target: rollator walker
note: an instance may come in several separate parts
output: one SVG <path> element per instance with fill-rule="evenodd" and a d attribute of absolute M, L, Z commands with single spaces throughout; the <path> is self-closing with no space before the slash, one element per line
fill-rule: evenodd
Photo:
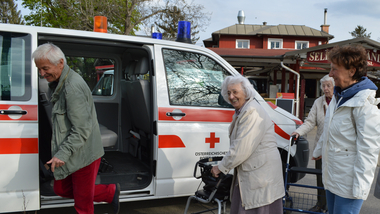
<path fill-rule="evenodd" d="M 192 199 L 202 203 L 206 203 L 215 202 L 218 204 L 218 208 L 214 208 L 195 213 L 191 213 L 194 214 L 204 213 L 206 212 L 218 209 L 218 214 L 222 214 L 222 207 L 225 214 L 226 204 L 230 197 L 230 189 L 232 181 L 232 175 L 230 174 L 224 175 L 226 174 L 220 173 L 218 178 L 213 177 L 211 172 L 212 166 L 211 164 L 222 160 L 222 156 L 217 157 L 212 157 L 199 160 L 195 165 L 194 172 L 193 176 L 198 179 L 202 178 L 201 179 L 204 185 L 202 190 L 197 190 L 194 195 L 188 198 L 184 214 L 187 214 L 188 209 Z M 201 175 L 197 177 L 197 169 L 199 165 Z"/>
<path fill-rule="evenodd" d="M 283 198 L 283 207 L 284 213 L 289 214 L 293 212 L 306 213 L 316 214 L 327 213 L 325 212 L 316 212 L 307 210 L 316 204 L 318 195 L 301 192 L 291 191 L 290 188 L 291 186 L 303 188 L 314 189 L 325 189 L 322 187 L 315 186 L 300 184 L 292 183 L 288 183 L 288 178 L 291 173 L 302 173 L 318 175 L 322 175 L 322 170 L 318 169 L 301 167 L 293 167 L 289 169 L 290 163 L 291 146 L 298 143 L 298 139 L 292 135 L 289 141 L 287 158 L 284 183 L 285 187 L 285 195 Z M 324 195 L 320 197 L 325 197 Z"/>

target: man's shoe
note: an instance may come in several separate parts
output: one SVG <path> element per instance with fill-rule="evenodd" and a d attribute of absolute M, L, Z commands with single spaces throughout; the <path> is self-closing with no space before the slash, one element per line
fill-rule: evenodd
<path fill-rule="evenodd" d="M 114 214 L 118 214 L 120 210 L 119 196 L 120 194 L 120 184 L 118 183 L 114 185 L 116 185 L 116 187 L 113 199 L 111 203 L 113 207 L 114 213 Z"/>
<path fill-rule="evenodd" d="M 316 212 L 323 212 L 323 211 L 319 205 L 318 204 L 313 207 L 309 209 L 309 211 Z"/>

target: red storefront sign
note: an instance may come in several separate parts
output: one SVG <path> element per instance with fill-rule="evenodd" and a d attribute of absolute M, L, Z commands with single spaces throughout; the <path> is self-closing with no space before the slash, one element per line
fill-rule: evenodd
<path fill-rule="evenodd" d="M 368 66 L 375 67 L 379 67 L 380 65 L 380 51 L 366 50 L 367 52 L 368 61 L 366 62 L 368 62 Z"/>
<path fill-rule="evenodd" d="M 308 62 L 319 63 L 330 63 L 327 59 L 327 52 L 333 48 L 328 48 L 330 49 L 325 49 L 316 51 L 308 52 L 307 55 L 307 60 Z M 367 49 L 366 51 L 367 53 L 368 61 L 368 66 L 375 67 L 380 67 L 380 51 L 377 50 L 375 51 L 371 49 Z"/>
<path fill-rule="evenodd" d="M 329 63 L 327 59 L 327 53 L 331 48 L 329 49 L 324 49 L 316 51 L 308 52 L 307 53 L 307 61 L 315 63 L 315 62 L 320 63 Z"/>

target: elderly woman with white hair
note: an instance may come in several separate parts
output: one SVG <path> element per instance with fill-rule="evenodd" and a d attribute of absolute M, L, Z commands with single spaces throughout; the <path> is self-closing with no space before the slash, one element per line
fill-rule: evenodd
<path fill-rule="evenodd" d="M 297 138 L 306 134 L 312 130 L 317 126 L 317 133 L 315 139 L 314 150 L 316 147 L 316 145 L 320 138 L 323 132 L 324 122 L 325 115 L 329 104 L 332 98 L 335 84 L 333 78 L 326 74 L 320 81 L 321 87 L 324 93 L 324 95 L 316 99 L 309 113 L 307 118 L 303 124 L 290 135 L 296 135 Z M 321 189 L 318 189 L 318 197 L 317 204 L 313 207 L 308 210 L 310 211 L 317 212 L 321 212 L 326 209 L 326 201 L 325 190 Z M 315 169 L 322 169 L 322 163 L 321 156 L 317 158 L 312 158 L 315 162 Z M 322 179 L 322 175 L 317 175 L 317 184 L 319 187 L 323 187 Z"/>
<path fill-rule="evenodd" d="M 259 103 L 254 98 L 256 93 L 247 78 L 240 76 L 230 76 L 225 79 L 222 85 L 221 93 L 224 99 L 235 108 L 235 113 L 233 116 L 233 120 L 229 128 L 230 144 L 229 151 L 218 165 L 213 167 L 211 171 L 216 178 L 221 171 L 225 174 L 234 168 L 234 175 L 233 184 L 231 188 L 231 213 L 238 214 L 283 214 L 282 198 L 284 195 L 284 184 L 283 180 L 281 159 L 277 146 L 274 130 L 274 125 L 269 116 Z"/>

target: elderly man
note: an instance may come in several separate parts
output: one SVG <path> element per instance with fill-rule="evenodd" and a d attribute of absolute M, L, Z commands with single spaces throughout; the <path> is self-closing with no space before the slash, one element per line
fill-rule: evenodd
<path fill-rule="evenodd" d="M 74 198 L 76 213 L 94 213 L 93 201 L 100 202 L 107 202 L 112 204 L 115 213 L 119 213 L 119 202 L 120 184 L 100 185 L 95 185 L 95 181 L 100 163 L 100 159 L 104 153 L 94 104 L 90 90 L 81 76 L 74 71 L 70 69 L 66 63 L 66 59 L 61 49 L 49 42 L 38 47 L 34 52 L 32 56 L 40 74 L 49 82 L 50 94 L 52 94 L 51 101 L 53 105 L 52 114 L 52 123 L 53 121 L 52 133 L 51 150 L 53 158 L 46 163 L 51 165 L 51 169 L 54 174 L 54 190 L 56 194 L 66 198 Z"/>

